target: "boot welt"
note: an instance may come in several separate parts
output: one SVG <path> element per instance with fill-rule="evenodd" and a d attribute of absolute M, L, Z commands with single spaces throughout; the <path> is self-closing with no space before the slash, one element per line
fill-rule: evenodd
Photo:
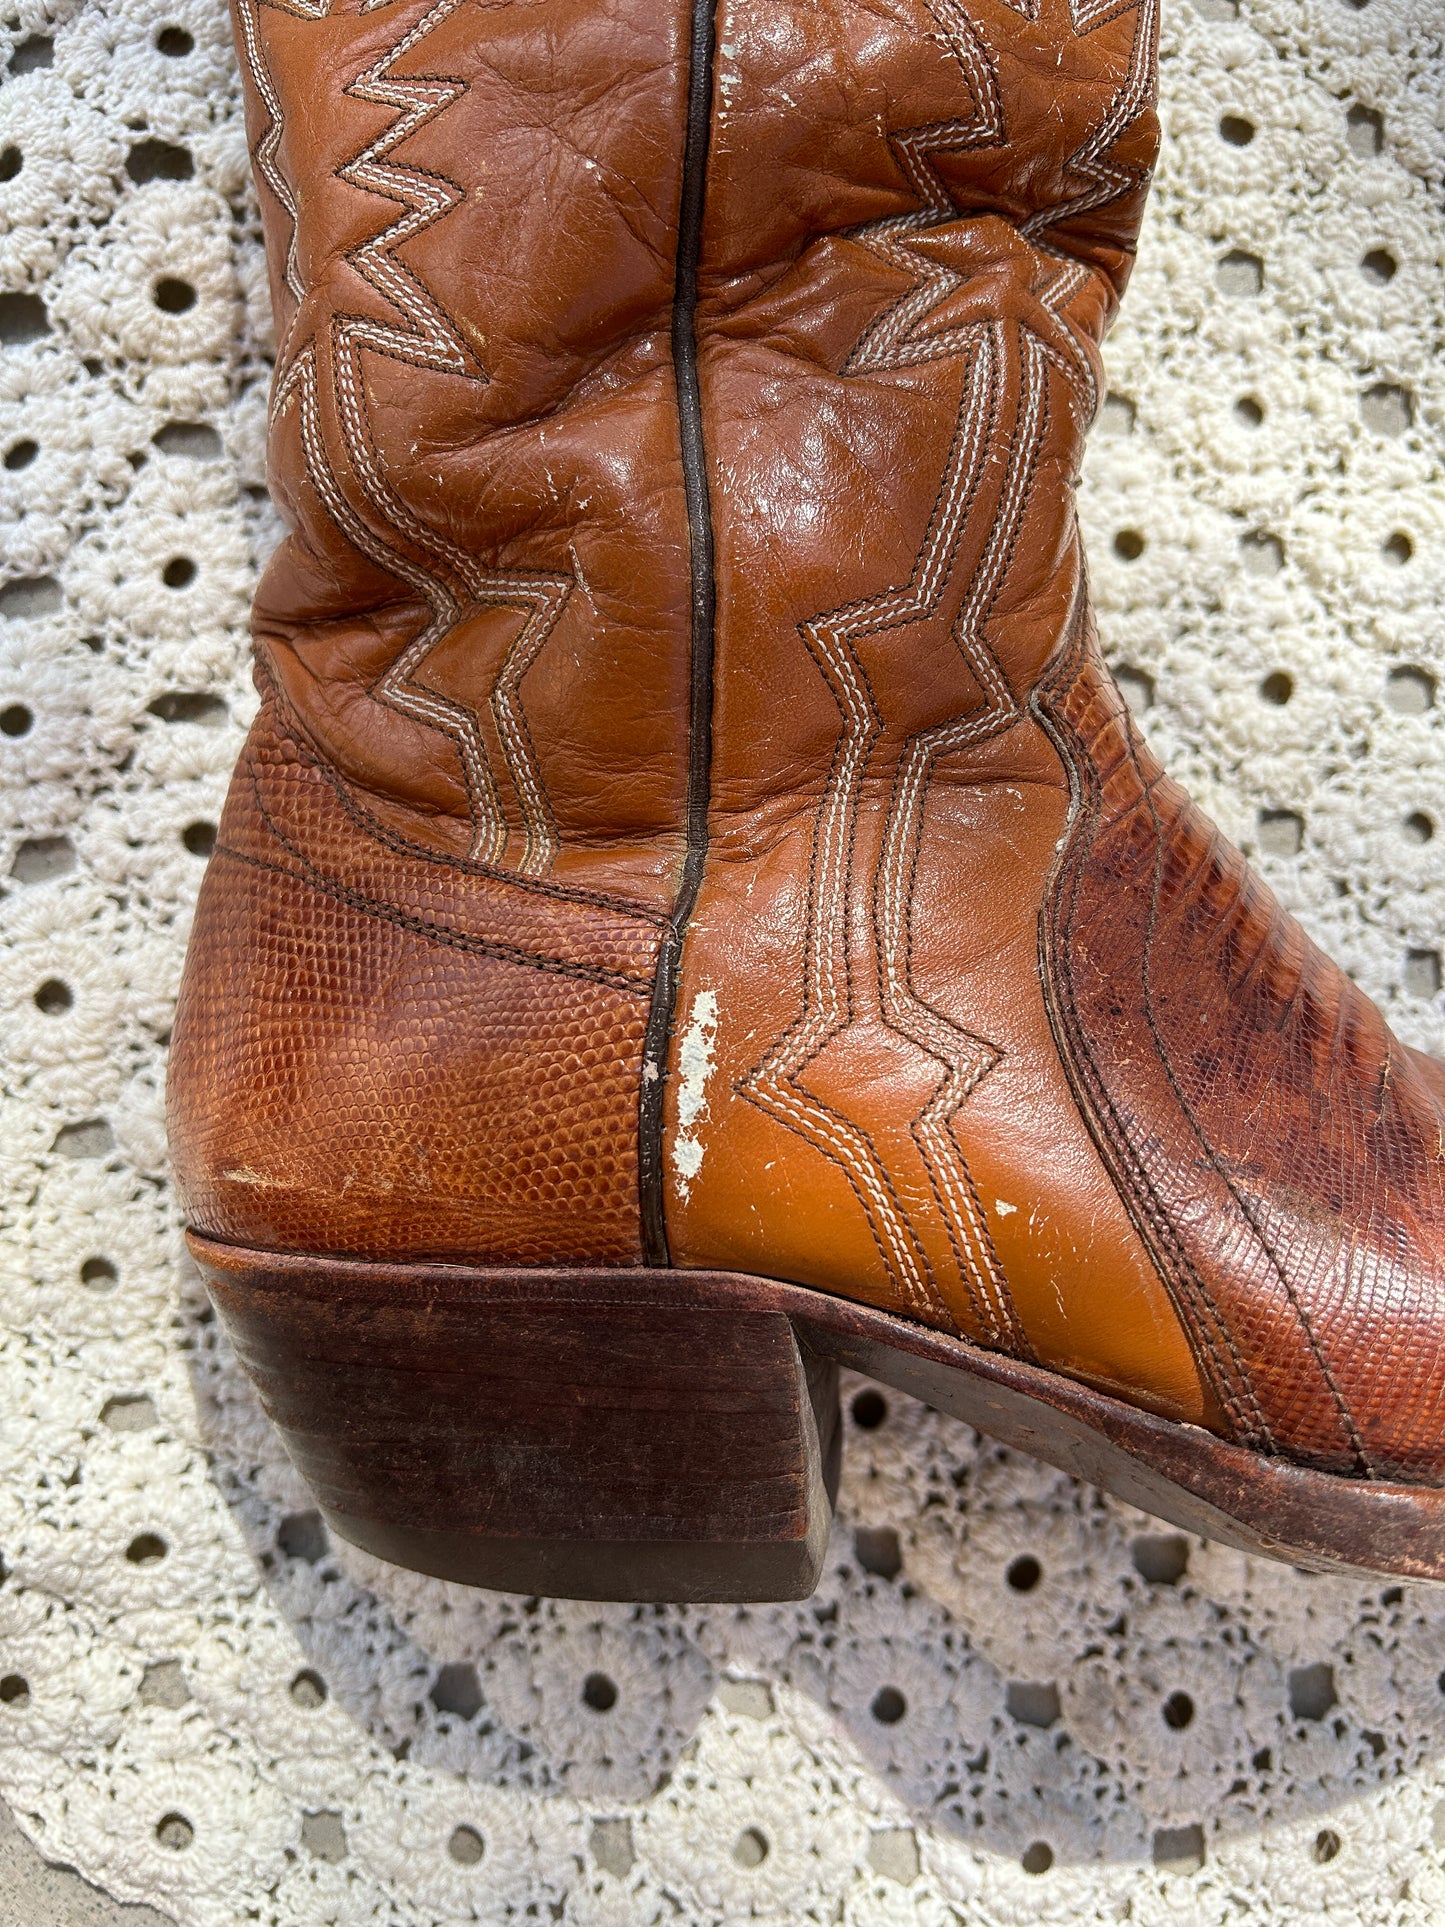
<path fill-rule="evenodd" d="M 867 1374 L 1196 1536 L 1315 1570 L 1445 1584 L 1445 1490 L 1338 1475 L 1244 1448 L 1071 1379 L 873 1308 L 782 1281 L 733 1273 L 655 1269 L 481 1269 L 453 1263 L 392 1263 L 251 1251 L 191 1235 L 189 1242 L 226 1331 L 325 1518 L 340 1537 L 400 1565 L 460 1582 L 526 1594 L 617 1601 L 736 1602 L 806 1598 L 823 1567 L 841 1454 L 838 1367 Z"/>

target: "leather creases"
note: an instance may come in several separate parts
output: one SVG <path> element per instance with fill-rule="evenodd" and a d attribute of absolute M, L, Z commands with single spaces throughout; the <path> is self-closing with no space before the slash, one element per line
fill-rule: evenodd
<path fill-rule="evenodd" d="M 255 1250 L 501 1265 L 659 1265 L 766 1276 L 861 1301 L 1333 1474 L 1437 1483 L 1445 1476 L 1445 1072 L 1405 1048 L 1154 762 L 1098 658 L 1072 495 L 1102 379 L 1100 345 L 1127 280 L 1156 145 L 1157 0 L 393 0 L 235 0 L 280 339 L 269 448 L 273 488 L 290 526 L 256 599 L 264 705 L 236 778 L 200 903 L 173 1042 L 172 1145 L 192 1225 Z"/>

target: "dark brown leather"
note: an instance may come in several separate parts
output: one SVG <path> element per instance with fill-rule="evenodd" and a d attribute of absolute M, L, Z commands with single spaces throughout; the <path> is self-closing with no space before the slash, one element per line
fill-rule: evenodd
<path fill-rule="evenodd" d="M 1439 1258 L 1445 1211 L 1445 1072 L 1397 1042 L 1374 1006 L 1311 942 L 1147 752 L 1099 663 L 1086 653 L 1051 676 L 1042 704 L 1080 781 L 1079 804 L 1046 907 L 1046 953 L 1060 1041 L 1102 1147 L 1188 1326 L 1212 1386 L 1238 1440 L 1322 1466 L 1386 1479 L 1438 1474 L 1445 1421 L 1445 1281 Z"/>
<path fill-rule="evenodd" d="M 1154 147 L 1155 0 L 520 0 L 294 10 L 237 0 L 281 336 L 271 460 L 293 528 L 257 599 L 265 697 L 202 896 L 172 1052 L 172 1145 L 193 1225 L 258 1250 L 543 1264 L 670 1263 L 785 1278 L 899 1311 L 1323 1470 L 1435 1483 L 1443 1479 L 1442 1072 L 1401 1045 L 1147 757 L 1096 654 L 1071 495 L 1099 384 L 1098 344 L 1126 279 Z"/>

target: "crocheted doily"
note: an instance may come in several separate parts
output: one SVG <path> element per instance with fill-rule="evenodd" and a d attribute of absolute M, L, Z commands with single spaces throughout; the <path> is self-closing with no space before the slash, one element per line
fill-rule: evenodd
<path fill-rule="evenodd" d="M 168 1028 L 191 904 L 247 716 L 246 601 L 276 527 L 262 487 L 268 313 L 232 54 L 219 0 L 12 0 L 0 120 L 0 810 L 0 1039 L 9 1058 L 0 1142 L 0 1793 L 47 1856 L 192 1925 L 560 1921 L 582 1927 L 758 1921 L 873 1927 L 1104 1921 L 1439 1923 L 1445 1911 L 1445 1594 L 1297 1575 L 1178 1535 L 901 1397 L 851 1384 L 847 1471 L 826 1578 L 807 1604 L 759 1609 L 606 1609 L 498 1597 L 409 1576 L 328 1541 L 222 1341 L 184 1256 L 166 1176 L 160 1093 Z M 1445 1050 L 1439 919 L 1445 901 L 1444 700 L 1445 67 L 1434 0 L 1172 0 L 1165 13 L 1164 157 L 1130 300 L 1107 352 L 1113 390 L 1091 444 L 1082 502 L 1106 644 L 1154 745 L 1411 1042 Z"/>

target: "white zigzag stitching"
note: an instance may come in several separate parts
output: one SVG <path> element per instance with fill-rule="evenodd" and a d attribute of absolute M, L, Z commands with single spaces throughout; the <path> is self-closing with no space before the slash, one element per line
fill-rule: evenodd
<path fill-rule="evenodd" d="M 914 237 L 956 217 L 957 210 L 931 160 L 935 153 L 1002 140 L 1003 123 L 995 76 L 957 0 L 927 0 L 969 78 L 974 117 L 912 129 L 892 138 L 892 147 L 921 207 L 856 230 L 853 238 L 910 275 L 914 285 L 864 336 L 844 366 L 843 374 L 877 373 L 963 352 L 971 356 L 960 417 L 934 517 L 908 583 L 802 625 L 802 632 L 839 706 L 844 724 L 817 822 L 805 948 L 804 1007 L 798 1021 L 738 1088 L 841 1163 L 868 1216 L 886 1266 L 908 1300 L 920 1311 L 944 1310 L 921 1243 L 867 1134 L 801 1083 L 804 1067 L 853 1020 L 846 905 L 862 776 L 883 726 L 853 643 L 863 636 L 924 618 L 935 610 L 948 582 L 967 504 L 978 484 L 998 376 L 997 358 L 987 325 L 977 323 L 920 341 L 914 331 L 962 281 L 961 275 L 913 250 Z M 891 1026 L 917 1043 L 915 1032 L 939 1033 L 936 1014 L 923 1005 L 913 1027 Z M 993 1047 L 969 1038 L 976 1051 L 970 1090 L 998 1055 Z M 958 1213 L 954 1244 L 973 1252 L 978 1244 L 967 1213 Z M 911 996 L 894 971 L 893 1007 L 907 1004 Z M 934 1097 L 921 1147 L 928 1162 Z M 950 1038 L 940 1056 L 960 1058 L 959 1040 Z M 966 1270 L 974 1274 L 983 1262 L 976 1257 Z"/>
<path fill-rule="evenodd" d="M 953 1131 L 953 1118 L 1001 1056 L 997 1048 L 955 1022 L 922 999 L 913 988 L 908 962 L 912 899 L 911 881 L 922 837 L 924 799 L 938 759 L 1008 729 L 1023 712 L 987 640 L 984 627 L 1019 529 L 1044 428 L 1045 354 L 1036 336 L 1022 334 L 1021 405 L 1009 446 L 1009 469 L 987 545 L 954 626 L 954 637 L 986 695 L 984 705 L 912 738 L 903 752 L 875 887 L 880 987 L 885 1022 L 943 1063 L 947 1075 L 912 1126 L 964 1276 L 995 1339 L 1015 1350 L 1027 1349 L 968 1167 Z"/>
<path fill-rule="evenodd" d="M 918 325 L 964 282 L 961 274 L 917 251 L 911 244 L 917 236 L 957 218 L 958 209 L 932 162 L 935 154 L 1002 143 L 1005 134 L 996 76 L 968 18 L 956 0 L 925 0 L 965 73 L 974 102 L 974 117 L 911 129 L 891 137 L 890 144 L 920 207 L 853 231 L 853 238 L 911 277 L 914 287 L 867 331 L 845 363 L 843 374 L 890 370 L 924 360 L 943 358 L 959 351 L 972 329 L 956 330 L 920 341 L 911 339 Z"/>
<path fill-rule="evenodd" d="M 1042 304 L 1060 320 L 1072 345 L 1073 375 L 1083 394 L 1082 426 L 1091 421 L 1098 405 L 1097 384 L 1088 352 L 1066 310 L 1068 303 L 1091 271 L 1040 238 L 1050 226 L 1116 200 L 1139 181 L 1138 170 L 1109 163 L 1108 151 L 1150 102 L 1154 89 L 1153 75 L 1159 0 L 1070 0 L 1070 12 L 1075 31 L 1081 38 L 1133 6 L 1138 9 L 1128 72 L 1105 117 L 1068 160 L 1064 169 L 1090 183 L 1081 193 L 1061 200 L 1031 217 L 1021 231 L 1026 238 L 1061 261 L 1061 270 L 1041 296 Z"/>
<path fill-rule="evenodd" d="M 907 583 L 803 625 L 802 632 L 839 706 L 844 725 L 818 818 L 805 943 L 802 1016 L 743 1084 L 743 1093 L 790 1124 L 844 1166 L 866 1210 L 890 1272 L 917 1310 L 936 1308 L 936 1296 L 923 1248 L 869 1139 L 857 1126 L 811 1093 L 801 1081 L 805 1067 L 852 1021 L 852 996 L 847 948 L 847 894 L 862 775 L 883 725 L 853 643 L 865 636 L 925 618 L 935 610 L 946 587 L 967 507 L 976 487 L 987 452 L 986 429 L 993 410 L 998 373 L 990 329 L 980 323 L 971 330 L 972 366 L 939 500 L 925 543 Z"/>
<path fill-rule="evenodd" d="M 804 957 L 804 1007 L 797 1021 L 738 1089 L 840 1162 L 862 1202 L 891 1275 L 919 1310 L 940 1303 L 922 1244 L 867 1134 L 802 1084 L 804 1068 L 853 1020 L 846 905 L 863 774 L 884 726 L 854 644 L 870 633 L 924 617 L 937 607 L 952 567 L 963 519 L 988 453 L 985 435 L 1002 376 L 1003 341 L 997 328 L 977 322 L 920 340 L 917 330 L 964 278 L 914 248 L 915 237 L 959 216 L 933 160 L 939 152 L 1003 141 L 1004 129 L 996 75 L 957 0 L 925 0 L 961 62 L 974 100 L 974 117 L 913 129 L 891 138 L 894 152 L 920 206 L 855 231 L 852 237 L 912 277 L 913 285 L 865 334 L 842 369 L 845 375 L 882 372 L 947 355 L 970 354 L 960 421 L 925 545 L 907 585 L 801 626 L 844 720 L 816 825 Z M 907 963 L 912 871 L 921 837 L 925 796 L 939 758 L 1011 727 L 1022 711 L 983 630 L 1020 525 L 1044 430 L 1047 365 L 1050 361 L 1095 404 L 1092 370 L 1082 349 L 1066 360 L 1031 331 L 1023 329 L 1019 410 L 995 522 L 953 628 L 954 638 L 985 696 L 981 706 L 910 739 L 903 750 L 873 891 L 880 1003 L 886 1025 L 940 1063 L 945 1075 L 911 1126 L 966 1284 L 995 1342 L 1027 1351 L 974 1184 L 953 1129 L 956 1114 L 1000 1058 L 999 1048 L 947 1018 L 914 992 Z M 1083 145 L 1073 165 L 1091 181 L 1090 190 L 1029 223 L 1029 229 L 1112 198 L 1133 182 L 1131 171 L 1109 167 L 1102 157 L 1147 97 L 1149 27 L 1141 22 L 1127 78 L 1103 126 Z M 1074 339 L 1064 308 L 1089 272 L 1070 257 L 1043 296 Z M 1093 25 L 1116 0 L 1070 0 L 1075 24 Z M 1037 5 L 1027 0 L 1017 10 L 1033 19 Z"/>
<path fill-rule="evenodd" d="M 298 235 L 297 206 L 289 183 L 276 162 L 284 124 L 284 112 L 264 56 L 259 23 L 259 0 L 237 0 L 237 18 L 240 42 L 251 78 L 268 116 L 268 124 L 255 149 L 255 164 L 271 191 L 288 216 L 289 226 L 283 278 L 298 307 L 278 348 L 277 387 L 289 358 L 290 336 L 295 327 L 304 290 L 296 254 Z M 304 5 L 304 1 L 293 9 L 305 18 L 324 18 L 326 3 L 316 7 Z"/>
<path fill-rule="evenodd" d="M 570 576 L 488 570 L 472 555 L 421 521 L 390 485 L 377 462 L 366 410 L 360 351 L 367 348 L 421 367 L 485 382 L 485 370 L 420 279 L 394 256 L 397 248 L 443 218 L 463 196 L 441 177 L 393 162 L 392 151 L 459 98 L 465 86 L 438 76 L 398 77 L 392 68 L 462 4 L 462 0 L 441 0 L 343 91 L 351 97 L 397 110 L 394 123 L 338 171 L 341 178 L 401 205 L 399 218 L 350 254 L 354 265 L 402 319 L 398 326 L 361 316 L 333 317 L 336 388 L 349 457 L 364 494 L 386 527 L 403 536 L 460 581 L 462 597 L 434 570 L 419 569 L 400 547 L 367 533 L 355 513 L 336 511 L 344 496 L 318 434 L 307 446 L 307 464 L 320 495 L 349 538 L 374 561 L 416 590 L 428 604 L 431 620 L 375 686 L 377 698 L 448 735 L 457 744 L 473 822 L 472 857 L 497 862 L 504 856 L 508 826 L 477 717 L 470 709 L 414 681 L 418 669 L 471 606 L 521 606 L 528 614 L 498 673 L 490 703 L 524 825 L 523 873 L 539 873 L 553 862 L 560 842 L 520 706 L 520 685 L 551 633 L 573 586 Z M 295 265 L 295 202 L 276 162 L 283 112 L 265 63 L 250 0 L 244 0 L 243 45 L 270 124 L 257 149 L 258 166 L 293 218 L 286 281 L 299 302 L 304 294 Z M 276 409 L 290 392 L 284 359 L 278 371 Z M 315 398 L 317 378 L 313 354 L 302 380 Z M 297 9 L 310 18 L 323 18 L 325 5 Z M 369 12 L 387 0 L 370 0 Z"/>

